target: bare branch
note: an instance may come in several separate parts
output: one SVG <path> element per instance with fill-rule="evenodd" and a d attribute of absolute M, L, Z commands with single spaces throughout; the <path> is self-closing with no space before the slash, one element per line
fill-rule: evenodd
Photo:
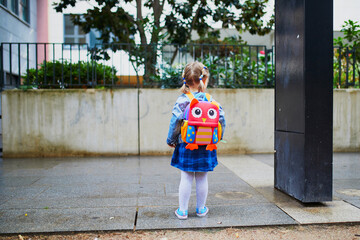
<path fill-rule="evenodd" d="M 144 26 L 144 22 L 142 14 L 142 0 L 136 0 L 137 10 L 137 19 L 136 23 L 139 31 L 140 36 L 141 44 L 147 44 L 147 40 L 146 38 Z"/>

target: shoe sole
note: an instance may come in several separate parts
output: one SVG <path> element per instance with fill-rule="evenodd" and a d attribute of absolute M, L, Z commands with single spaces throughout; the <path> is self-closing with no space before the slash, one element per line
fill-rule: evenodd
<path fill-rule="evenodd" d="M 209 208 L 206 207 L 206 209 L 207 209 L 205 213 L 197 213 L 197 216 L 200 217 L 205 217 L 208 213 L 209 212 Z"/>
<path fill-rule="evenodd" d="M 177 210 L 175 210 L 175 214 L 178 218 L 178 219 L 182 220 L 186 220 L 188 218 L 187 214 L 186 216 L 182 216 L 177 213 Z"/>

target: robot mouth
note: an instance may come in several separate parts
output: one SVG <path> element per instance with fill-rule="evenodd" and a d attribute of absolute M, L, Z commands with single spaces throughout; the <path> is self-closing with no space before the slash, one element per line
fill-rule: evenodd
<path fill-rule="evenodd" d="M 203 122 L 205 123 L 206 122 L 206 118 L 202 118 Z"/>
<path fill-rule="evenodd" d="M 207 122 L 193 121 L 189 121 L 188 124 L 190 125 L 197 126 L 212 127 L 218 127 L 218 123 L 216 122 Z"/>

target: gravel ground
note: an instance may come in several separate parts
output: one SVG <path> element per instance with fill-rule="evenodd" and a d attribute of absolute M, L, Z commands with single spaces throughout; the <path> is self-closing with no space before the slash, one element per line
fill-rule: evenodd
<path fill-rule="evenodd" d="M 253 240 L 264 239 L 270 240 L 275 239 L 295 239 L 318 240 L 324 239 L 329 240 L 333 239 L 342 240 L 360 240 L 360 223 L 356 224 L 324 225 L 273 226 L 259 227 L 228 228 L 224 229 L 167 230 L 147 231 L 128 231 L 96 232 L 74 233 L 50 234 L 39 234 L 7 235 L 0 235 L 0 240 L 18 239 L 22 240 L 29 239 L 35 240 L 40 239 L 42 240 L 47 239 L 51 240 L 66 239 L 70 240 L 75 239 L 109 240 L 112 239 L 137 239 L 141 240 L 154 239 L 164 240 L 177 239 L 184 239 L 189 240 L 194 239 L 248 239 L 246 240 L 255 239 Z"/>

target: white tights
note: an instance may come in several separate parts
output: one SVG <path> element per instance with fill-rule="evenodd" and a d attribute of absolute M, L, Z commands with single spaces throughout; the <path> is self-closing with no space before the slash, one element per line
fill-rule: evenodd
<path fill-rule="evenodd" d="M 196 208 L 202 209 L 205 205 L 208 193 L 208 187 L 207 172 L 189 172 L 181 171 L 181 179 L 179 187 L 179 203 L 180 211 L 183 211 L 188 210 L 188 205 L 191 193 L 193 179 L 194 179 L 195 176 L 196 186 L 196 197 L 197 201 Z"/>

